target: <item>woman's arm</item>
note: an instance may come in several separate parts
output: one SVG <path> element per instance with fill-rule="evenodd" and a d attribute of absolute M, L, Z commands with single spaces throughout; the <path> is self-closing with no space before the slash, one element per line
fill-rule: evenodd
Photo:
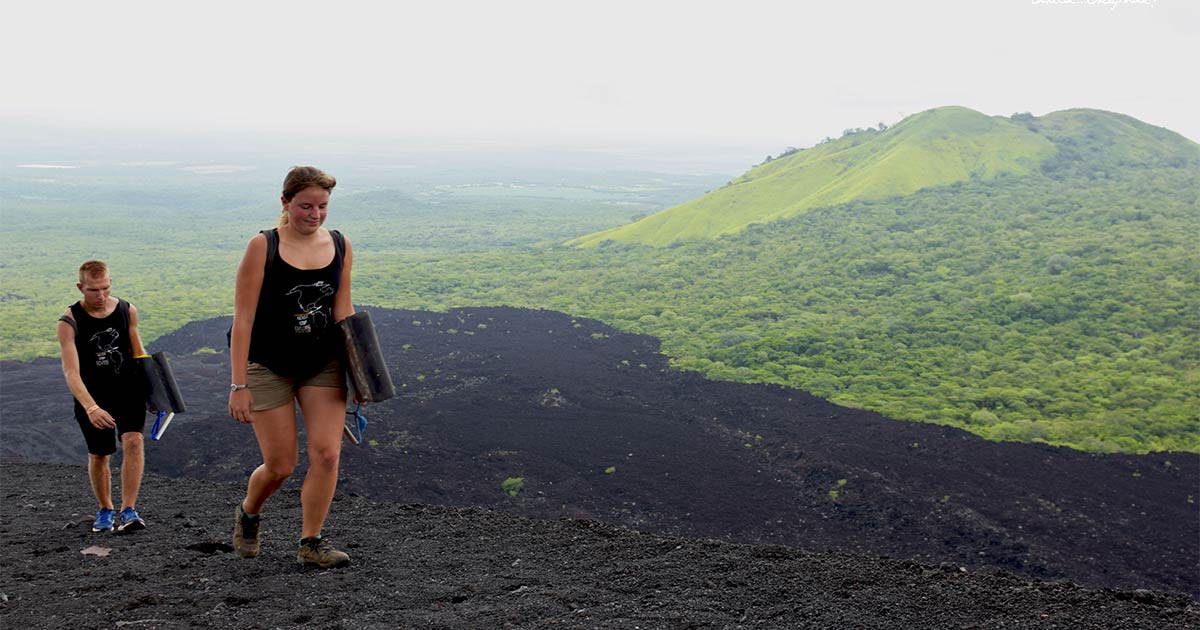
<path fill-rule="evenodd" d="M 237 270 L 233 324 L 230 339 L 231 384 L 246 384 L 250 338 L 263 280 L 266 257 L 266 237 L 259 233 L 250 240 Z M 234 392 L 230 391 L 229 410 L 231 416 L 240 422 L 247 423 L 253 422 L 251 393 L 247 388 Z"/>
<path fill-rule="evenodd" d="M 344 256 L 339 288 L 335 296 L 333 308 L 333 318 L 335 322 L 339 322 L 354 313 L 354 309 L 351 296 L 351 281 L 352 251 L 351 244 L 348 238 L 343 237 L 345 246 Z"/>

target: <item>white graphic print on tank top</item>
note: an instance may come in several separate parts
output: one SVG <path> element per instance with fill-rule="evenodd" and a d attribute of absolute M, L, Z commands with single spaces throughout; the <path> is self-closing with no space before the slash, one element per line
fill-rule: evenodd
<path fill-rule="evenodd" d="M 294 333 L 299 334 L 310 334 L 315 326 L 319 329 L 324 328 L 328 318 L 321 308 L 336 291 L 331 285 L 323 280 L 312 284 L 297 285 L 284 295 L 296 297 L 299 312 L 295 314 L 295 324 Z"/>
<path fill-rule="evenodd" d="M 119 334 L 115 329 L 110 327 L 95 334 L 89 339 L 96 345 L 95 366 L 113 366 L 113 372 L 119 374 L 123 359 L 123 355 L 117 347 Z"/>

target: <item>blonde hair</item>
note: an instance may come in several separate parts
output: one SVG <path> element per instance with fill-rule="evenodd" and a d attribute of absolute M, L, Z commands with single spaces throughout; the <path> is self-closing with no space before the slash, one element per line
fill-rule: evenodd
<path fill-rule="evenodd" d="M 108 267 L 103 261 L 97 260 L 88 260 L 79 267 L 79 283 L 83 285 L 89 277 L 93 278 L 100 277 L 108 273 Z"/>
<path fill-rule="evenodd" d="M 295 195 L 307 188 L 315 186 L 331 192 L 336 185 L 336 179 L 332 176 L 313 166 L 294 166 L 288 173 L 285 179 L 282 192 L 282 196 L 285 202 L 290 202 Z M 282 208 L 277 227 L 282 228 L 288 224 L 288 216 L 286 208 Z"/>

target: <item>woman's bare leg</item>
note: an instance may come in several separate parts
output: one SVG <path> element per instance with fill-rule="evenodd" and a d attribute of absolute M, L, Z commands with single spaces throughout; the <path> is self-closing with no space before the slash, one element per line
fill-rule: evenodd
<path fill-rule="evenodd" d="M 302 488 L 301 496 L 303 519 L 301 537 L 306 538 L 320 534 L 336 489 L 346 405 L 345 391 L 340 388 L 330 387 L 307 386 L 299 388 L 298 397 L 305 422 L 309 462 L 310 466 Z"/>
<path fill-rule="evenodd" d="M 272 409 L 254 412 L 255 420 L 252 425 L 262 454 L 263 463 L 254 470 L 250 477 L 245 498 L 241 507 L 245 512 L 253 514 L 260 512 L 268 498 L 280 488 L 295 468 L 298 457 L 298 440 L 294 403 L 289 403 Z"/>

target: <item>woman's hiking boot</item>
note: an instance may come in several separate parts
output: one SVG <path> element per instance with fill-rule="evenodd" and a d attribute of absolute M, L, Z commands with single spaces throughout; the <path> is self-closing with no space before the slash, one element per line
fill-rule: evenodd
<path fill-rule="evenodd" d="M 350 560 L 349 555 L 336 549 L 322 536 L 318 535 L 301 540 L 297 556 L 297 561 L 307 566 L 318 566 L 322 568 L 328 568 L 348 564 Z"/>
<path fill-rule="evenodd" d="M 259 531 L 260 519 L 259 515 L 250 516 L 244 512 L 240 503 L 235 509 L 235 521 L 233 533 L 233 545 L 240 557 L 249 558 L 257 556 L 260 548 L 260 538 Z"/>

